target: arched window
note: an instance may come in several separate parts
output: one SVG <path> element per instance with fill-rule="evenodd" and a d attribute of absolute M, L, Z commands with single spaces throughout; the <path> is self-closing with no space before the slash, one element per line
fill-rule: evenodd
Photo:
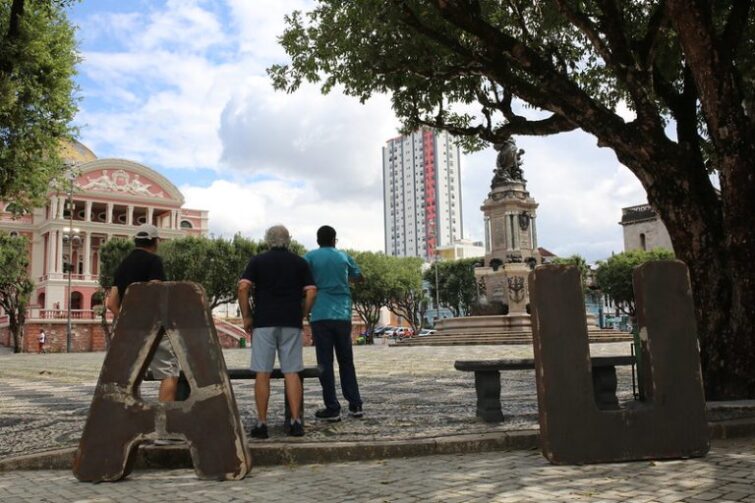
<path fill-rule="evenodd" d="M 82 309 L 83 301 L 83 295 L 79 292 L 76 291 L 71 294 L 71 309 L 74 310 L 80 310 Z"/>
<path fill-rule="evenodd" d="M 193 226 L 191 222 L 187 220 L 182 220 L 180 223 L 180 228 L 183 229 L 193 229 Z"/>
<path fill-rule="evenodd" d="M 17 215 L 23 215 L 29 213 L 19 205 L 15 203 L 9 203 L 5 206 L 4 210 L 5 212 L 10 213 Z"/>

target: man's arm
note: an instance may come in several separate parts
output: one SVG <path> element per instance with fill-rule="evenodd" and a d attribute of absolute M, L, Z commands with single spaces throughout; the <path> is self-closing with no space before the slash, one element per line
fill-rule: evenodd
<path fill-rule="evenodd" d="M 359 267 L 351 256 L 347 254 L 348 276 L 349 282 L 353 284 L 358 283 L 362 283 L 364 280 L 361 269 Z"/>
<path fill-rule="evenodd" d="M 310 313 L 316 297 L 317 288 L 313 285 L 309 285 L 304 288 L 304 294 L 305 296 L 303 306 L 303 318 L 307 319 Z"/>
<path fill-rule="evenodd" d="M 249 301 L 252 284 L 252 282 L 246 279 L 241 279 L 238 284 L 238 288 L 237 293 L 239 306 L 243 322 L 244 329 L 246 332 L 251 334 L 252 324 L 251 310 Z"/>
<path fill-rule="evenodd" d="M 116 286 L 111 287 L 106 299 L 106 306 L 113 314 L 116 318 L 118 316 L 120 308 L 120 300 L 118 290 Z"/>

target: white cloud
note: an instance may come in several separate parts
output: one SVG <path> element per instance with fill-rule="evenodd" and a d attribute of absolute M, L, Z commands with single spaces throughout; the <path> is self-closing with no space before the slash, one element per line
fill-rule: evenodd
<path fill-rule="evenodd" d="M 85 79 L 82 91 L 84 101 L 78 122 L 85 125 L 82 139 L 95 151 L 135 160 L 156 168 L 208 168 L 217 172 L 219 178 L 205 188 L 190 184 L 183 186 L 188 206 L 210 210 L 210 231 L 227 236 L 239 231 L 259 239 L 267 226 L 280 222 L 289 226 L 296 238 L 313 248 L 315 229 L 326 222 L 339 229 L 340 246 L 364 249 L 383 249 L 383 221 L 381 183 L 381 148 L 399 127 L 386 96 L 375 97 L 363 106 L 354 98 L 342 96 L 337 90 L 323 97 L 316 86 L 306 85 L 292 95 L 273 91 L 264 70 L 270 64 L 287 60 L 276 39 L 284 31 L 283 15 L 297 9 L 307 9 L 312 3 L 305 0 L 228 0 L 224 3 L 195 0 L 171 0 L 163 4 L 146 3 L 129 13 L 93 15 L 84 19 L 81 34 L 92 41 L 80 69 Z M 621 249 L 620 207 L 645 202 L 645 193 L 627 169 L 619 165 L 611 151 L 596 148 L 594 140 L 581 132 L 545 138 L 518 138 L 519 146 L 525 148 L 524 167 L 529 190 L 538 202 L 538 231 L 540 244 L 559 254 L 581 253 L 591 260 Z M 488 191 L 496 154 L 491 149 L 463 158 L 462 171 L 465 237 L 482 239 L 482 215 L 479 208 Z M 632 115 L 625 106 L 618 111 L 629 121 Z"/>
<path fill-rule="evenodd" d="M 598 148 L 593 138 L 581 131 L 542 138 L 536 137 L 517 137 L 518 146 L 526 151 L 523 157 L 524 176 L 528 180 L 527 189 L 539 204 L 537 212 L 538 244 L 559 255 L 581 254 L 589 260 L 596 260 L 623 249 L 622 229 L 617 223 L 621 217 L 621 207 L 645 203 L 645 193 L 639 182 L 628 169 L 619 164 L 611 150 Z M 492 148 L 466 157 L 462 166 L 465 235 L 470 238 L 483 239 L 482 214 L 479 209 L 489 190 L 489 185 L 495 165 L 495 152 Z"/>
<path fill-rule="evenodd" d="M 272 92 L 268 82 L 250 86 L 246 93 L 231 100 L 223 111 L 220 130 L 224 163 L 237 170 L 249 173 L 265 173 L 286 177 L 311 181 L 318 194 L 330 199 L 345 200 L 381 197 L 382 171 L 382 147 L 387 139 L 395 135 L 397 123 L 386 96 L 375 97 L 363 106 L 356 100 L 336 92 L 323 97 L 315 86 L 305 86 L 293 95 Z"/>
<path fill-rule="evenodd" d="M 339 247 L 366 250 L 383 250 L 382 225 L 382 201 L 373 199 L 362 201 L 319 200 L 312 197 L 312 188 L 307 185 L 298 187 L 282 181 L 232 182 L 217 180 L 208 187 L 182 186 L 181 190 L 185 196 L 187 207 L 210 209 L 210 232 L 216 235 L 229 237 L 238 232 L 255 239 L 261 239 L 267 227 L 277 224 L 287 225 L 294 239 L 311 249 L 316 247 L 316 229 L 325 224 L 333 226 L 338 231 Z"/>

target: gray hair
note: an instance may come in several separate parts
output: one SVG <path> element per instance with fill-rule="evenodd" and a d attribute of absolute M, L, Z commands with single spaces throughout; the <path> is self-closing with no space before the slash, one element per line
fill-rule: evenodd
<path fill-rule="evenodd" d="M 266 230 L 265 237 L 265 241 L 270 248 L 287 248 L 290 244 L 291 238 L 288 230 L 282 225 L 275 225 Z"/>

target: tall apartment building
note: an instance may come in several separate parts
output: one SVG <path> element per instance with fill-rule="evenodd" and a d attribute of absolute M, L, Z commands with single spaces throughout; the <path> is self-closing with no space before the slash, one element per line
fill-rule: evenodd
<path fill-rule="evenodd" d="M 389 140 L 383 150 L 383 169 L 385 248 L 386 254 L 396 256 L 414 256 L 430 259 L 435 255 L 437 247 L 451 244 L 463 237 L 460 179 L 460 152 L 448 132 L 423 129 L 406 136 L 400 136 Z"/>

